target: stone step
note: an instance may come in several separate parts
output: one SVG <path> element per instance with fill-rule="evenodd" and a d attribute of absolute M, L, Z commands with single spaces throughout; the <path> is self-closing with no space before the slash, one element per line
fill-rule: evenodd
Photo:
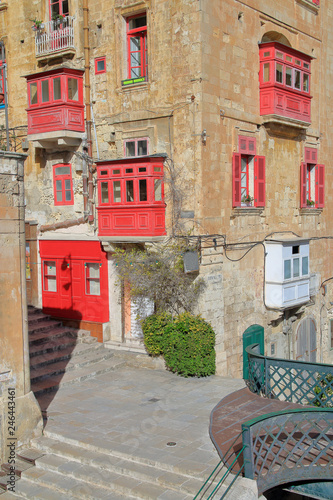
<path fill-rule="evenodd" d="M 30 375 L 32 384 L 45 379 L 51 376 L 53 376 L 81 368 L 109 359 L 113 356 L 113 353 L 105 349 L 104 350 L 102 345 L 102 350 L 90 350 L 74 357 L 63 360 L 58 360 L 54 359 L 53 362 L 42 366 L 31 366 Z"/>
<path fill-rule="evenodd" d="M 90 450 L 84 448 L 42 437 L 34 440 L 33 444 L 38 446 L 45 455 L 36 461 L 36 468 L 45 471 L 44 476 L 39 472 L 29 471 L 23 475 L 24 479 L 34 478 L 38 475 L 38 482 L 44 485 L 52 483 L 56 487 L 65 482 L 61 476 L 81 484 L 80 492 L 81 498 L 105 498 L 104 496 L 98 497 L 94 488 L 96 484 L 104 490 L 104 495 L 107 491 L 126 496 L 124 498 L 151 499 L 158 499 L 163 493 L 163 498 L 173 500 L 178 499 L 192 499 L 201 486 L 203 481 L 188 474 L 182 475 L 150 465 L 139 463 L 134 460 L 126 460 L 108 453 L 103 453 Z M 76 487 L 73 482 L 70 489 L 72 494 Z M 91 492 L 95 496 L 90 496 Z"/>
<path fill-rule="evenodd" d="M 30 345 L 29 347 L 30 359 L 36 356 L 39 356 L 48 353 L 66 349 L 72 346 L 74 347 L 78 340 L 73 337 L 66 336 L 62 337 L 53 339 L 51 338 L 44 343 L 35 345 Z"/>
<path fill-rule="evenodd" d="M 50 316 L 43 313 L 39 310 L 36 310 L 32 312 L 28 311 L 28 323 L 29 325 L 33 325 L 36 322 L 42 321 L 46 319 L 50 318 Z"/>
<path fill-rule="evenodd" d="M 60 386 L 63 387 L 88 379 L 107 372 L 112 371 L 125 364 L 122 360 L 111 358 L 104 361 L 104 360 L 89 366 L 73 370 L 44 379 L 31 384 L 32 391 L 34 392 L 35 396 L 58 389 Z"/>
<path fill-rule="evenodd" d="M 159 482 L 169 486 L 171 484 L 186 484 L 185 488 L 195 494 L 198 491 L 209 475 L 210 469 L 204 464 L 198 469 L 197 464 L 187 462 L 171 464 L 163 461 L 163 455 L 155 459 L 147 458 L 144 451 L 140 454 L 140 449 L 135 449 L 135 455 L 129 455 L 124 449 L 121 444 L 113 443 L 112 450 L 103 448 L 103 441 L 99 442 L 89 443 L 67 438 L 45 429 L 44 436 L 32 440 L 31 445 L 45 454 L 52 454 L 70 461 L 79 462 L 86 465 L 96 465 L 101 469 L 109 470 L 126 475 L 127 474 L 138 479 L 146 479 L 150 478 L 150 482 Z M 231 479 L 227 478 L 226 482 L 226 486 L 230 485 Z M 132 476 L 132 472 L 136 467 L 136 476 Z"/>
<path fill-rule="evenodd" d="M 60 326 L 62 326 L 62 322 L 60 320 L 56 320 L 51 318 L 49 318 L 32 325 L 32 327 L 29 323 L 29 335 L 34 333 L 41 332 L 46 332 Z"/>
<path fill-rule="evenodd" d="M 113 352 L 108 350 L 104 349 L 103 344 L 95 343 L 91 344 L 80 343 L 73 346 L 67 347 L 64 349 L 45 353 L 31 358 L 30 362 L 31 370 L 46 366 L 54 362 L 69 361 L 68 365 L 68 369 L 72 369 L 75 367 L 83 366 L 89 363 L 108 358 L 113 356 Z"/>
<path fill-rule="evenodd" d="M 127 348 L 119 349 L 114 347 L 109 341 L 103 344 L 106 348 L 111 350 L 115 354 L 113 355 L 122 359 L 126 362 L 127 366 L 138 368 L 143 368 L 157 370 L 166 370 L 165 362 L 162 356 L 158 357 L 154 357 L 149 355 L 145 350 L 141 349 L 137 351 Z"/>
<path fill-rule="evenodd" d="M 78 332 L 73 329 L 66 328 L 61 325 L 57 325 L 45 331 L 40 331 L 40 330 L 29 333 L 29 346 L 36 345 L 47 342 L 50 338 L 56 338 L 66 336 L 72 337 L 76 339 L 78 338 Z"/>

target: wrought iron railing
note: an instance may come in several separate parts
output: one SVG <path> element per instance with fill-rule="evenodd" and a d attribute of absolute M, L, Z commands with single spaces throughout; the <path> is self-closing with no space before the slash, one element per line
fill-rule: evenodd
<path fill-rule="evenodd" d="M 292 483 L 303 480 L 332 480 L 333 468 L 333 411 L 329 409 L 310 408 L 306 409 L 286 411 L 264 415 L 243 424 L 244 466 L 245 476 L 257 481 L 259 494 L 271 488 L 280 484 Z"/>
<path fill-rule="evenodd" d="M 253 344 L 246 348 L 249 364 L 249 373 L 248 386 L 251 391 L 269 398 L 273 398 L 285 401 L 307 405 L 312 405 L 320 407 L 333 407 L 333 366 L 331 365 L 298 361 L 267 357 L 259 354 L 259 344 Z"/>
<path fill-rule="evenodd" d="M 74 16 L 66 16 L 63 20 L 51 21 L 44 23 L 44 27 L 36 30 L 35 39 L 35 50 L 36 56 L 39 56 L 53 53 L 69 48 L 75 48 L 74 43 Z"/>
<path fill-rule="evenodd" d="M 243 445 L 236 453 L 234 450 L 234 446 L 239 440 L 242 433 L 240 433 L 235 439 L 203 485 L 195 496 L 193 500 L 210 500 L 214 498 L 219 498 L 219 500 L 223 500 L 226 496 L 238 477 L 243 472 L 244 462 L 240 467 L 238 462 L 243 462 L 243 453 L 245 446 Z M 225 482 L 230 474 L 234 477 L 226 488 Z M 225 466 L 231 462 L 229 466 Z M 236 467 L 238 470 L 234 471 Z"/>

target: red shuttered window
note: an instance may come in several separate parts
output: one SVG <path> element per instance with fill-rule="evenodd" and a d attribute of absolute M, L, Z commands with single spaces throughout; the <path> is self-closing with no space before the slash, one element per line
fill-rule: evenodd
<path fill-rule="evenodd" d="M 300 202 L 301 208 L 324 208 L 325 181 L 325 166 L 321 164 L 317 164 L 317 150 L 313 148 L 305 148 L 305 152 L 304 156 L 306 161 L 301 164 L 300 179 Z"/>
<path fill-rule="evenodd" d="M 232 164 L 233 184 L 232 191 L 232 197 L 233 207 L 251 206 L 260 207 L 265 207 L 265 157 L 256 155 L 256 142 L 255 138 L 243 136 L 239 136 L 239 153 L 234 153 Z"/>

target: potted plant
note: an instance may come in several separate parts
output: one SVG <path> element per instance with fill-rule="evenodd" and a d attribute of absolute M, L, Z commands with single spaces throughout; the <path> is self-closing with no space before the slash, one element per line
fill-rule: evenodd
<path fill-rule="evenodd" d="M 308 207 L 312 207 L 316 204 L 315 203 L 313 200 L 309 199 L 307 199 L 307 205 Z"/>
<path fill-rule="evenodd" d="M 252 197 L 249 195 L 246 196 L 244 195 L 241 200 L 243 205 L 248 206 L 252 206 L 253 197 Z"/>
<path fill-rule="evenodd" d="M 38 31 L 42 29 L 44 29 L 44 24 L 42 20 L 35 19 L 31 19 L 31 20 L 34 24 L 33 23 L 32 30 L 34 31 Z"/>
<path fill-rule="evenodd" d="M 58 26 L 64 21 L 66 16 L 59 14 L 55 14 L 52 16 L 52 20 L 53 20 L 55 25 Z"/>

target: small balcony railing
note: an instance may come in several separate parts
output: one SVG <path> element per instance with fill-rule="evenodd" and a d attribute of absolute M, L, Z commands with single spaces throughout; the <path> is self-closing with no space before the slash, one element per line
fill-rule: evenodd
<path fill-rule="evenodd" d="M 44 23 L 44 28 L 36 30 L 35 39 L 35 49 L 36 57 L 50 54 L 66 50 L 67 49 L 75 49 L 74 42 L 74 16 L 68 16 L 60 21 L 51 21 Z"/>
<path fill-rule="evenodd" d="M 333 369 L 332 365 L 274 358 L 264 356 L 259 354 L 259 344 L 253 344 L 246 348 L 249 364 L 249 378 L 247 382 L 250 390 L 255 393 L 269 398 L 281 400 L 304 405 L 333 408 Z"/>

